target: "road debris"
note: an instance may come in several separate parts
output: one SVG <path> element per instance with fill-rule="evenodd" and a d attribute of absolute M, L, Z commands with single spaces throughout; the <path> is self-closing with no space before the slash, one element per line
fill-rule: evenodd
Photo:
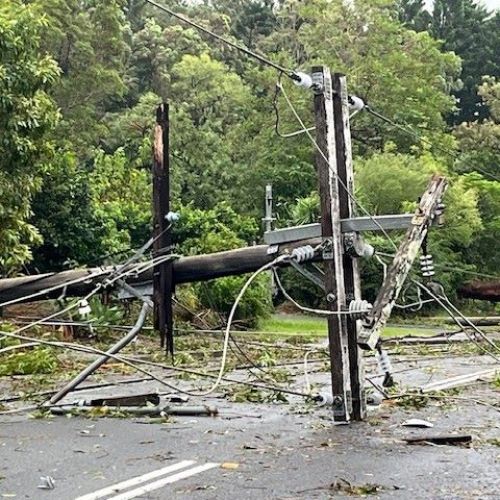
<path fill-rule="evenodd" d="M 463 375 L 453 377 L 430 383 L 420 387 L 419 389 L 421 393 L 426 393 L 450 389 L 466 385 L 480 381 L 487 381 L 493 379 L 498 371 L 498 369 L 494 368 Z"/>
<path fill-rule="evenodd" d="M 86 399 L 79 400 L 74 403 L 78 406 L 87 406 L 96 407 L 106 406 L 117 407 L 128 407 L 152 405 L 157 406 L 160 404 L 160 396 L 156 393 L 145 393 L 147 394 L 142 394 L 122 396 L 112 396 L 103 398 L 84 400 Z"/>
<path fill-rule="evenodd" d="M 55 488 L 55 480 L 50 476 L 41 476 L 40 479 L 41 483 L 37 486 L 38 489 L 51 490 Z"/>
<path fill-rule="evenodd" d="M 468 445 L 472 440 L 472 435 L 427 435 L 429 436 L 412 437 L 404 438 L 407 443 L 411 445 L 416 444 L 424 444 L 447 445 Z"/>
<path fill-rule="evenodd" d="M 129 415 L 143 417 L 185 416 L 214 416 L 218 415 L 218 409 L 213 406 L 204 405 L 196 406 L 179 406 L 175 405 L 159 406 L 121 406 L 117 407 L 107 406 L 86 406 L 65 405 L 52 407 L 50 410 L 53 415 L 87 415 L 93 417 L 112 417 L 114 416 L 125 417 Z"/>
<path fill-rule="evenodd" d="M 410 419 L 401 423 L 401 426 L 407 427 L 428 428 L 432 428 L 433 426 L 434 425 L 430 422 L 424 420 L 418 419 Z"/>
<path fill-rule="evenodd" d="M 239 467 L 239 463 L 233 462 L 224 462 L 226 463 L 222 463 L 220 467 L 224 469 L 233 470 L 238 469 Z"/>

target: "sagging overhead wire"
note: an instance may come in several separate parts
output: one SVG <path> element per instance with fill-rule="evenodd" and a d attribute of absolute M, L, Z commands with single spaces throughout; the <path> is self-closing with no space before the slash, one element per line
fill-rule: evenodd
<path fill-rule="evenodd" d="M 95 287 L 78 302 L 73 303 L 62 309 L 43 318 L 31 322 L 17 329 L 13 332 L 8 332 L 0 331 L 0 336 L 2 335 L 7 337 L 14 334 L 19 334 L 36 326 L 41 325 L 78 307 L 79 302 L 86 301 L 115 282 L 136 272 L 140 274 L 149 268 L 157 265 L 171 258 L 172 258 L 172 255 L 162 256 L 147 263 L 146 268 L 143 263 L 142 263 L 131 268 L 121 273 L 119 269 L 113 274 L 111 279 L 109 275 L 105 282 L 98 283 Z M 37 339 L 28 338 L 28 341 L 32 341 Z"/>
<path fill-rule="evenodd" d="M 376 226 L 380 229 L 382 233 L 397 251 L 397 246 L 388 233 L 366 208 L 361 203 L 335 171 L 329 167 L 331 172 L 334 174 L 342 188 L 344 189 L 348 196 L 363 213 L 371 219 Z M 304 132 L 308 137 L 314 147 L 319 153 L 325 161 L 329 164 L 329 160 L 328 159 L 312 135 L 310 131 L 305 125 L 297 110 L 291 101 L 283 86 L 278 83 L 281 91 L 290 109 Z"/>
<path fill-rule="evenodd" d="M 455 159 L 460 159 L 460 153 L 444 147 L 431 141 L 426 138 L 419 132 L 409 125 L 399 123 L 387 117 L 374 109 L 370 105 L 366 105 L 365 108 L 368 113 L 382 121 L 383 121 L 400 130 L 406 134 L 416 139 L 429 146 L 434 148 Z M 500 177 L 493 174 L 476 165 L 472 167 L 484 175 L 496 181 L 500 182 Z"/>
<path fill-rule="evenodd" d="M 129 358 L 94 348 L 63 342 L 56 342 L 33 338 L 14 332 L 0 332 L 6 337 L 15 339 L 30 343 L 30 347 L 33 344 L 72 350 L 88 353 L 102 355 L 123 363 L 140 372 L 150 377 L 154 380 L 169 388 L 178 392 L 193 396 L 205 396 L 214 392 L 224 378 L 224 374 L 226 367 L 227 353 L 229 345 L 230 331 L 235 312 L 243 295 L 256 277 L 263 272 L 291 257 L 288 255 L 283 255 L 264 265 L 250 276 L 240 291 L 232 307 L 228 320 L 224 338 L 224 345 L 220 369 L 217 376 L 213 376 L 205 374 L 200 374 L 215 379 L 213 385 L 207 390 L 199 392 L 194 392 L 190 390 L 185 390 L 168 383 L 148 371 L 136 365 L 141 361 Z M 267 386 L 266 388 L 270 390 L 287 392 L 303 396 L 308 396 L 304 394 L 277 387 L 271 387 Z M 179 368 L 162 366 L 161 367 L 179 371 L 187 371 Z M 31 327 L 34 323 L 17 330 L 22 331 Z M 26 343 L 15 347 L 20 349 L 28 346 Z M 99 288 L 99 286 L 89 294 L 87 298 Z M 60 311 L 51 317 L 61 314 L 63 313 Z M 67 310 L 75 306 L 68 306 Z M 39 320 L 36 324 L 44 321 Z"/>
<path fill-rule="evenodd" d="M 0 303 L 0 307 L 10 306 L 21 302 L 25 302 L 37 297 L 42 297 L 58 290 L 63 290 L 69 286 L 95 279 L 101 277 L 106 277 L 105 286 L 111 286 L 116 280 L 130 275 L 143 273 L 150 268 L 172 259 L 180 257 L 178 255 L 168 254 L 169 255 L 160 256 L 144 263 L 142 263 L 130 269 L 130 265 L 137 259 L 130 259 L 124 264 L 113 269 L 102 269 L 88 274 L 79 278 L 46 288 L 37 292 Z M 147 244 L 151 244 L 154 242 L 152 238 Z M 140 250 L 145 249 L 142 246 Z"/>
<path fill-rule="evenodd" d="M 216 390 L 223 378 L 226 367 L 227 356 L 229 345 L 231 327 L 238 305 L 249 286 L 261 273 L 272 268 L 276 265 L 290 257 L 289 256 L 283 255 L 264 265 L 254 272 L 244 284 L 234 302 L 229 314 L 224 334 L 224 338 L 223 349 L 219 373 L 213 385 L 207 390 L 200 393 L 194 393 L 191 395 L 204 396 L 211 394 Z"/>
<path fill-rule="evenodd" d="M 258 275 L 267 270 L 272 268 L 282 262 L 292 259 L 299 261 L 313 257 L 315 252 L 322 246 L 320 244 L 317 248 L 307 247 L 295 249 L 291 255 L 282 255 L 270 262 L 264 265 L 252 274 L 241 289 L 234 302 L 229 315 L 225 331 L 221 362 L 219 372 L 212 386 L 207 390 L 196 392 L 179 388 L 160 380 L 152 374 L 144 370 L 122 357 L 108 351 L 106 352 L 91 348 L 84 347 L 73 344 L 47 341 L 43 341 L 22 335 L 19 335 L 20 332 L 50 319 L 76 306 L 74 305 L 68 306 L 64 311 L 60 311 L 46 318 L 34 322 L 19 329 L 15 333 L 6 332 L 2 332 L 7 337 L 15 338 L 26 342 L 39 344 L 62 348 L 64 347 L 84 352 L 89 352 L 99 354 L 118 361 L 122 361 L 133 368 L 149 376 L 170 388 L 179 392 L 193 396 L 206 396 L 214 392 L 223 380 L 225 371 L 229 344 L 231 337 L 231 326 L 238 306 L 247 289 Z M 100 289 L 101 283 L 91 293 L 86 296 L 86 300 Z M 17 347 L 22 348 L 28 345 L 24 344 Z M 119 276 L 113 279 L 119 279 Z M 272 390 L 280 390 L 276 388 Z M 120 274 L 125 274 L 129 271 Z"/>
<path fill-rule="evenodd" d="M 315 126 L 308 127 L 307 129 L 302 128 L 295 131 L 294 132 L 284 133 L 280 131 L 280 115 L 279 111 L 278 100 L 282 85 L 281 80 L 281 72 L 276 85 L 272 103 L 275 115 L 275 124 L 274 128 L 277 136 L 284 139 L 292 138 L 306 133 L 306 131 L 311 132 L 316 130 Z M 349 104 L 353 111 L 349 117 L 350 119 L 364 109 L 365 105 L 363 100 L 356 96 L 348 96 Z"/>
<path fill-rule="evenodd" d="M 456 267 L 457 266 L 450 266 L 443 264 L 438 263 L 434 263 L 434 267 L 448 271 L 455 272 L 461 274 L 467 274 L 473 276 L 500 280 L 500 275 L 496 275 L 484 273 Z M 377 251 L 376 255 L 392 258 L 394 258 L 395 254 L 388 253 Z"/>
<path fill-rule="evenodd" d="M 28 301 L 33 298 L 46 295 L 54 291 L 56 291 L 72 285 L 87 281 L 110 273 L 105 270 L 100 270 L 82 277 L 51 287 L 45 289 L 25 296 L 0 303 L 0 308 L 11 305 L 21 302 Z"/>
<path fill-rule="evenodd" d="M 281 73 L 278 78 L 278 82 L 275 87 L 275 91 L 272 103 L 275 115 L 275 123 L 274 127 L 276 135 L 281 138 L 286 139 L 294 137 L 301 135 L 305 133 L 305 129 L 302 128 L 293 132 L 286 133 L 280 132 L 280 116 L 278 104 L 278 99 L 280 91 L 281 83 Z M 315 130 L 315 126 L 307 128 L 307 131 L 311 132 Z"/>
<path fill-rule="evenodd" d="M 261 63 L 273 68 L 295 81 L 300 81 L 301 77 L 299 74 L 292 70 L 286 68 L 272 61 L 263 55 L 251 50 L 244 46 L 238 44 L 216 33 L 194 21 L 176 12 L 164 5 L 158 3 L 152 0 L 145 0 L 145 2 L 164 12 L 186 24 L 233 48 L 246 55 L 257 60 Z"/>
<path fill-rule="evenodd" d="M 251 58 L 255 59 L 261 63 L 273 68 L 285 75 L 302 87 L 309 87 L 310 76 L 287 68 L 272 61 L 263 55 L 244 46 L 238 44 L 220 35 L 163 5 L 151 0 L 145 0 L 146 3 L 166 13 L 184 23 L 235 49 Z M 459 158 L 459 154 L 447 148 L 445 148 L 428 140 L 407 124 L 400 124 L 382 114 L 370 106 L 363 103 L 365 110 L 374 116 L 410 135 L 424 143 L 441 151 L 446 154 L 455 158 Z M 486 176 L 496 181 L 500 182 L 500 177 L 490 173 L 475 164 L 474 168 Z M 281 135 L 278 130 L 278 125 L 276 125 L 277 134 L 285 138 L 290 138 L 305 132 L 306 128 L 303 127 L 304 130 Z M 313 127 L 306 130 L 313 130 Z"/>
<path fill-rule="evenodd" d="M 352 315 L 352 310 L 344 310 L 332 311 L 321 309 L 310 308 L 300 304 L 294 299 L 290 295 L 284 287 L 275 268 L 273 268 L 273 272 L 277 285 L 284 297 L 294 305 L 294 306 L 303 311 L 309 313 L 322 316 L 341 316 L 345 315 L 348 316 Z M 359 314 L 366 313 L 370 311 L 370 309 L 362 309 L 355 311 Z"/>
<path fill-rule="evenodd" d="M 468 323 L 471 328 L 484 340 L 497 351 L 500 352 L 500 348 L 493 342 L 475 325 L 471 322 L 454 306 L 453 306 L 446 296 L 446 298 L 441 297 L 427 286 L 416 280 L 412 280 L 414 284 L 421 288 L 441 306 L 455 322 L 460 327 L 461 327 L 470 340 L 476 344 L 478 348 L 491 357 L 497 362 L 500 362 L 500 358 L 478 342 L 474 336 L 470 335 L 467 331 L 463 329 L 463 326 L 460 321 L 456 318 L 455 314 L 457 314 Z"/>

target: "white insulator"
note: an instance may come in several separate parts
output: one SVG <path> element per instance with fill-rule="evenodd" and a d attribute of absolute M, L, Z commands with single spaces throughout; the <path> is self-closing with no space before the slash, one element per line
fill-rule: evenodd
<path fill-rule="evenodd" d="M 91 312 L 91 308 L 87 300 L 83 299 L 79 301 L 78 306 L 78 313 L 81 317 L 85 317 L 89 315 Z"/>
<path fill-rule="evenodd" d="M 420 262 L 421 272 L 422 276 L 427 278 L 435 275 L 434 267 L 433 258 L 431 254 L 426 254 L 428 255 L 422 255 L 420 258 Z"/>
<path fill-rule="evenodd" d="M 293 80 L 295 84 L 296 85 L 303 88 L 308 89 L 312 87 L 313 83 L 312 77 L 309 74 L 301 72 L 294 72 L 294 78 Z"/>
<path fill-rule="evenodd" d="M 316 396 L 315 396 L 314 400 L 321 406 L 333 405 L 333 395 L 329 393 L 321 393 Z"/>
<path fill-rule="evenodd" d="M 363 100 L 357 96 L 351 95 L 349 101 L 349 109 L 351 112 L 356 111 L 356 112 L 362 110 L 365 106 L 365 104 Z"/>
<path fill-rule="evenodd" d="M 446 206 L 444 203 L 440 202 L 439 202 L 436 207 L 435 212 L 436 215 L 442 215 L 445 210 Z"/>
<path fill-rule="evenodd" d="M 382 373 L 390 373 L 392 372 L 392 368 L 388 353 L 384 350 L 383 349 L 379 351 L 374 352 L 376 353 L 375 354 L 379 369 Z"/>
<path fill-rule="evenodd" d="M 444 223 L 444 212 L 446 207 L 444 203 L 440 200 L 436 207 L 435 212 L 436 221 L 438 225 L 443 225 Z"/>
<path fill-rule="evenodd" d="M 315 251 L 313 247 L 309 245 L 305 245 L 307 246 L 304 246 L 293 249 L 291 256 L 295 261 L 299 263 L 314 259 L 315 253 Z"/>
<path fill-rule="evenodd" d="M 365 300 L 354 300 L 349 303 L 349 313 L 353 319 L 361 319 L 373 308 L 372 304 Z"/>
<path fill-rule="evenodd" d="M 180 219 L 180 215 L 178 212 L 174 212 L 170 211 L 166 214 L 165 218 L 167 221 L 172 223 L 176 222 Z"/>
<path fill-rule="evenodd" d="M 365 243 L 363 245 L 362 251 L 360 256 L 364 258 L 369 258 L 373 257 L 375 253 L 375 249 L 371 244 Z"/>

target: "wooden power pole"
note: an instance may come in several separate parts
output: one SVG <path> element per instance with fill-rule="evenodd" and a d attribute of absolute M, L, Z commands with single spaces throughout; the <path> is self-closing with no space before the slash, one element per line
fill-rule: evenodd
<path fill-rule="evenodd" d="M 154 239 L 153 250 L 153 256 L 157 257 L 163 254 L 169 253 L 172 241 L 170 226 L 170 221 L 166 219 L 170 209 L 169 149 L 169 107 L 167 103 L 163 103 L 157 109 L 156 124 L 154 132 L 153 155 L 153 235 Z M 162 344 L 173 356 L 173 312 L 172 305 L 173 283 L 173 273 L 172 262 L 168 261 L 156 267 L 153 276 L 154 321 L 155 327 L 160 334 Z"/>
<path fill-rule="evenodd" d="M 349 343 L 346 317 L 343 313 L 346 309 L 346 301 L 343 250 L 343 241 L 340 210 L 338 155 L 336 149 L 336 130 L 334 124 L 334 112 L 332 78 L 329 69 L 325 67 L 313 67 L 312 78 L 315 90 L 314 105 L 317 145 L 316 162 L 319 180 L 319 189 L 321 213 L 321 226 L 323 242 L 324 276 L 325 291 L 328 308 L 333 314 L 327 317 L 332 386 L 334 421 L 349 422 L 352 407 L 349 359 Z"/>
<path fill-rule="evenodd" d="M 355 214 L 355 208 L 350 193 L 354 193 L 354 178 L 349 117 L 349 99 L 347 90 L 346 77 L 340 74 L 334 74 L 332 78 L 333 86 L 333 113 L 335 136 L 335 146 L 338 180 L 339 211 L 341 219 L 351 219 Z M 351 394 L 352 402 L 351 419 L 360 421 L 364 418 L 366 409 L 365 400 L 363 359 L 358 344 L 358 321 L 349 314 L 346 318 L 346 324 L 349 359 Z M 359 233 L 352 232 L 343 234 L 343 252 L 342 260 L 346 305 L 355 300 L 361 300 L 361 288 L 357 257 L 353 249 Z"/>

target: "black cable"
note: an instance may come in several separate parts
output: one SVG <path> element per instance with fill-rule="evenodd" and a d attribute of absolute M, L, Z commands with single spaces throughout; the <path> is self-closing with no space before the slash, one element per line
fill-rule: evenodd
<path fill-rule="evenodd" d="M 450 317 L 459 327 L 464 328 L 460 321 L 456 319 L 455 314 L 449 307 L 449 300 L 441 298 L 436 294 L 428 287 L 416 280 L 412 280 L 416 285 L 422 289 L 429 295 L 447 312 Z M 463 332 L 467 335 L 470 340 L 476 344 L 478 348 L 493 358 L 496 362 L 500 362 L 500 358 L 483 346 L 473 337 L 475 336 L 469 336 L 466 329 L 463 329 Z M 489 339 L 488 339 L 486 335 L 475 326 L 472 322 L 468 321 L 469 325 L 471 325 L 476 332 L 488 343 L 493 347 L 498 350 L 498 346 Z M 460 317 L 467 319 L 460 312 Z M 444 302 L 448 302 L 448 305 Z"/>
<path fill-rule="evenodd" d="M 301 80 L 294 71 L 288 69 L 266 58 L 266 57 L 251 50 L 246 47 L 239 45 L 219 35 L 205 27 L 174 11 L 167 7 L 152 0 L 144 0 L 149 4 L 159 9 L 173 17 L 208 35 L 225 44 L 257 60 L 262 63 L 271 67 L 286 75 L 293 80 Z"/>
<path fill-rule="evenodd" d="M 275 123 L 274 127 L 276 135 L 281 138 L 286 139 L 298 136 L 306 132 L 302 129 L 297 130 L 293 132 L 286 133 L 282 133 L 279 128 L 280 128 L 280 116 L 278 102 L 281 87 L 282 73 L 279 73 L 278 81 L 275 87 L 275 92 L 273 97 L 272 104 L 274 110 L 275 116 Z M 314 131 L 315 127 L 312 127 L 308 130 Z"/>
<path fill-rule="evenodd" d="M 383 115 L 368 105 L 365 106 L 366 111 L 377 118 L 387 123 L 422 142 L 433 148 L 437 149 L 443 153 L 456 159 L 460 159 L 460 154 L 448 148 L 446 148 L 429 140 L 424 137 L 417 131 L 407 124 L 403 125 Z M 473 168 L 480 172 L 484 175 L 496 181 L 500 182 L 500 178 L 478 166 L 474 164 Z"/>

